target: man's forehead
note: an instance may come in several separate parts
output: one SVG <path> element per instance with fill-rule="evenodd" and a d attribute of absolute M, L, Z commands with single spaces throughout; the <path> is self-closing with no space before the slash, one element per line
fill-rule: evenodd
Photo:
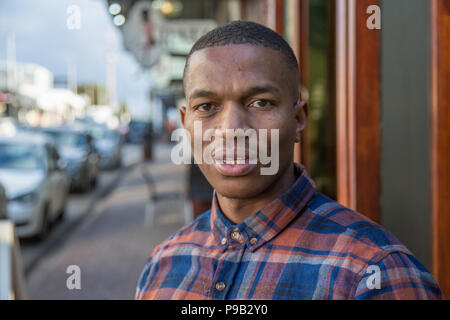
<path fill-rule="evenodd" d="M 204 48 L 193 53 L 189 60 L 189 67 L 193 66 L 196 67 L 207 64 L 211 64 L 219 66 L 223 66 L 226 65 L 230 67 L 236 66 L 238 64 L 247 64 L 247 66 L 260 64 L 268 59 L 276 61 L 277 63 L 282 61 L 281 55 L 282 54 L 270 48 L 260 46 L 245 44 L 229 44 L 231 45 L 217 46 Z M 230 62 L 234 64 L 229 65 Z"/>
<path fill-rule="evenodd" d="M 221 46 L 205 48 L 195 52 L 190 58 L 188 69 L 186 76 L 186 87 L 187 91 L 195 90 L 199 86 L 218 86 L 232 80 L 236 81 L 240 79 L 242 80 L 256 82 L 262 81 L 276 83 L 285 80 L 279 74 L 287 75 L 285 71 L 280 73 L 280 68 L 284 68 L 281 58 L 279 53 L 272 49 L 268 48 L 250 45 L 228 45 L 226 46 Z"/>

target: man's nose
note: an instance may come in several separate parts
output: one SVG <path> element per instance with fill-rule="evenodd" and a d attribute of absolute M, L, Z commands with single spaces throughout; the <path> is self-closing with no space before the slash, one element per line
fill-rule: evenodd
<path fill-rule="evenodd" d="M 231 130 L 241 129 L 245 130 L 249 128 L 248 123 L 248 116 L 244 106 L 242 104 L 236 102 L 232 102 L 225 104 L 219 119 L 220 123 L 217 128 L 222 130 L 224 135 L 227 129 L 233 129 Z"/>

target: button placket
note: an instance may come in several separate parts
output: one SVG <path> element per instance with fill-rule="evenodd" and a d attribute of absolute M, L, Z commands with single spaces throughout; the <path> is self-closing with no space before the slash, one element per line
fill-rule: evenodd
<path fill-rule="evenodd" d="M 244 237 L 241 233 L 238 241 L 234 240 L 230 234 L 237 229 L 233 229 L 226 232 L 226 237 L 222 236 L 220 243 L 224 238 L 226 241 L 226 245 L 223 245 L 224 249 L 222 255 L 218 260 L 218 264 L 209 286 L 210 290 L 207 292 L 207 296 L 216 299 L 225 299 L 233 286 L 233 280 L 240 267 L 239 263 L 224 264 L 225 260 L 236 262 L 240 261 L 245 250 L 245 248 L 241 248 L 241 250 L 236 250 L 239 245 L 244 238 Z"/>

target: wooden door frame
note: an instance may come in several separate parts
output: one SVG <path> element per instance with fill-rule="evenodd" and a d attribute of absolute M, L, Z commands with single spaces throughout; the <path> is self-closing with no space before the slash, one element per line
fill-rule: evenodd
<path fill-rule="evenodd" d="M 301 99 L 307 101 L 308 97 L 307 89 L 309 82 L 309 58 L 308 54 L 309 46 L 309 0 L 292 0 L 288 2 L 291 15 L 291 22 L 289 26 L 291 38 L 291 46 L 296 56 L 299 63 L 300 81 L 299 88 Z M 309 152 L 308 133 L 308 125 L 302 132 L 300 142 L 295 144 L 294 151 L 294 161 L 303 164 L 308 169 Z M 308 113 L 308 107 L 306 104 L 305 108 L 305 112 Z"/>
<path fill-rule="evenodd" d="M 380 0 L 336 0 L 335 6 L 336 24 L 335 53 L 336 91 L 337 179 L 337 201 L 363 214 L 376 222 L 380 222 L 380 55 L 380 30 L 367 28 L 366 21 L 368 17 L 366 10 L 370 5 L 380 5 Z"/>
<path fill-rule="evenodd" d="M 449 54 L 450 46 L 450 3 L 446 0 L 430 0 L 431 11 L 431 93 L 432 98 L 431 105 L 431 188 L 432 250 L 432 271 L 446 298 L 450 298 L 450 171 L 450 58 Z"/>

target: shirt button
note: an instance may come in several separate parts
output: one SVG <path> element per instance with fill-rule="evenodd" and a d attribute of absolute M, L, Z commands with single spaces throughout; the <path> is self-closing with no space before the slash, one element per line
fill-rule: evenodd
<path fill-rule="evenodd" d="M 236 231 L 235 231 L 231 233 L 231 237 L 235 240 L 239 240 L 240 236 L 240 233 Z"/>
<path fill-rule="evenodd" d="M 225 289 L 226 285 L 224 282 L 218 282 L 215 287 L 217 291 L 223 291 Z"/>
<path fill-rule="evenodd" d="M 251 239 L 250 242 L 253 246 L 254 245 L 257 243 L 257 237 L 256 239 L 255 237 Z"/>
<path fill-rule="evenodd" d="M 222 237 L 221 244 L 224 245 L 227 243 L 227 239 L 224 237 L 223 239 Z"/>

